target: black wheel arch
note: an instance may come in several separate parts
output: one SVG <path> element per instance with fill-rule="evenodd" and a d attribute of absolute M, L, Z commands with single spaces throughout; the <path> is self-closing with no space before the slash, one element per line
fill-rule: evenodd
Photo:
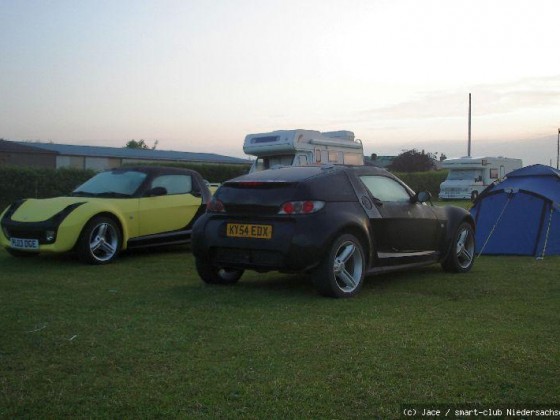
<path fill-rule="evenodd" d="M 339 236 L 346 234 L 350 234 L 356 237 L 360 242 L 362 246 L 366 260 L 365 263 L 366 271 L 369 267 L 370 262 L 375 260 L 374 249 L 375 251 L 375 245 L 372 232 L 367 221 L 363 220 L 352 220 L 341 226 L 330 235 L 323 251 L 323 256 L 330 251 L 329 245 L 333 243 Z"/>
<path fill-rule="evenodd" d="M 474 232 L 476 229 L 476 225 L 473 217 L 468 211 L 459 207 L 450 206 L 444 208 L 447 216 L 447 223 L 444 238 L 442 238 L 442 247 L 441 258 L 442 260 L 446 258 L 451 248 L 450 246 L 456 231 L 462 223 L 466 222 L 470 224 Z"/>

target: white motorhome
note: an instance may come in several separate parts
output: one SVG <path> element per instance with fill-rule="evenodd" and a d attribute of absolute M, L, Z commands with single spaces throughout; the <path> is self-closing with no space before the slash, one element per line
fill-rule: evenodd
<path fill-rule="evenodd" d="M 361 141 L 354 138 L 354 132 L 348 131 L 322 132 L 311 130 L 295 129 L 297 130 L 279 130 L 266 133 L 250 134 L 246 136 L 243 148 L 244 152 L 257 158 L 253 164 L 250 171 L 258 171 L 271 168 L 275 166 L 305 166 L 327 164 L 364 165 L 363 148 Z"/>
<path fill-rule="evenodd" d="M 522 167 L 522 159 L 499 157 L 461 157 L 463 158 L 447 159 L 442 162 L 442 167 L 449 170 L 447 178 L 440 186 L 439 199 L 470 199 L 474 201 L 479 194 L 488 186 L 494 182 L 502 179 L 510 172 Z"/>

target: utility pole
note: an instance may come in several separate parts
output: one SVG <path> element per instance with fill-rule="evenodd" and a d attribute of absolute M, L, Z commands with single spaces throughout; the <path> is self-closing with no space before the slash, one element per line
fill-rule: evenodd
<path fill-rule="evenodd" d="M 469 93 L 469 101 L 468 120 L 468 152 L 467 156 L 470 157 L 471 157 L 471 93 Z M 560 128 L 559 130 L 559 136 L 560 134 Z"/>

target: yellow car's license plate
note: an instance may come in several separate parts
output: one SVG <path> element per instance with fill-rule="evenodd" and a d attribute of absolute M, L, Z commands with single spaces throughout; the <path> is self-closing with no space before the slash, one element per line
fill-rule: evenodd
<path fill-rule="evenodd" d="M 226 229 L 226 236 L 231 237 L 249 238 L 266 239 L 272 239 L 272 225 L 247 224 L 233 223 L 228 223 Z"/>

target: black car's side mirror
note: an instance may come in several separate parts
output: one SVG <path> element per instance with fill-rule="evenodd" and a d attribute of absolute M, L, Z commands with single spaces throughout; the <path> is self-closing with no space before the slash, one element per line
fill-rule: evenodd
<path fill-rule="evenodd" d="M 162 196 L 167 194 L 167 189 L 164 187 L 158 186 L 146 191 L 145 196 Z"/>
<path fill-rule="evenodd" d="M 431 200 L 432 196 L 430 192 L 424 191 L 420 191 L 422 192 L 418 192 L 414 197 L 414 202 L 417 202 L 421 203 L 430 202 L 431 204 Z"/>

